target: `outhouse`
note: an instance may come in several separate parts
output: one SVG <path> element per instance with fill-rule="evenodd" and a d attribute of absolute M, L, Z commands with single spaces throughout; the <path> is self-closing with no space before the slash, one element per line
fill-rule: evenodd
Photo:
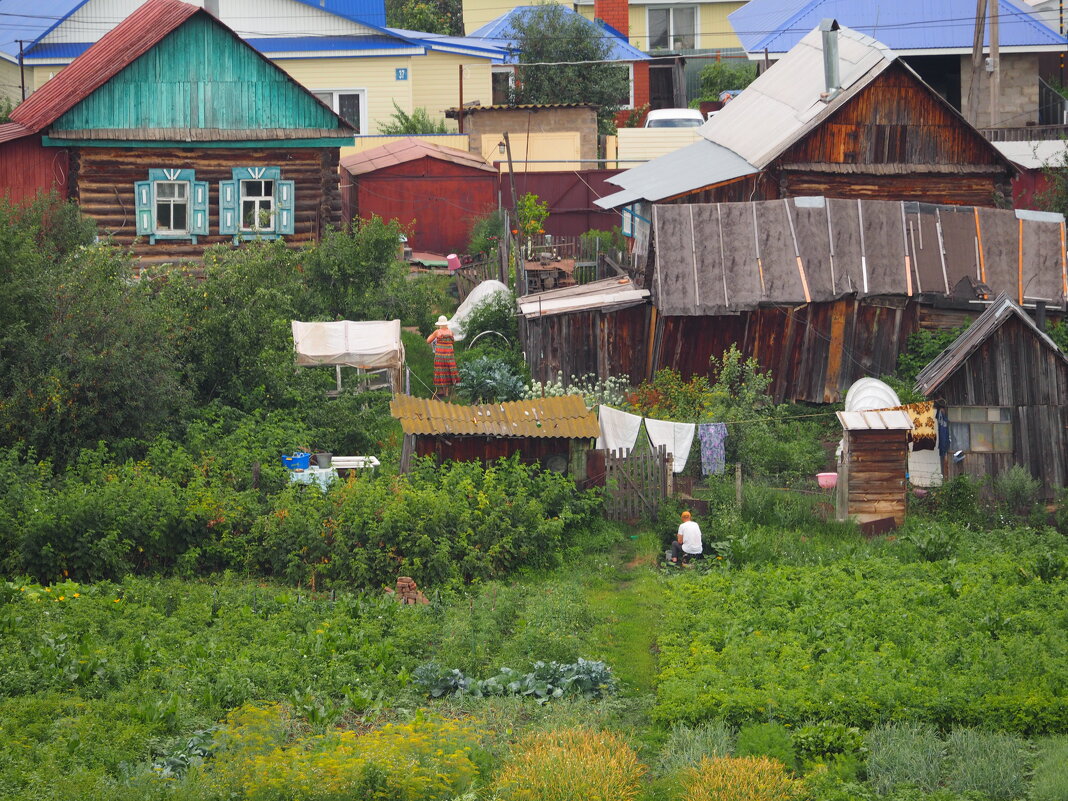
<path fill-rule="evenodd" d="M 906 481 L 909 435 L 913 425 L 908 413 L 898 410 L 842 411 L 836 413 L 843 429 L 842 449 L 838 464 L 836 515 L 839 520 L 853 519 L 861 524 L 893 517 L 895 526 L 903 523 L 906 510 Z"/>

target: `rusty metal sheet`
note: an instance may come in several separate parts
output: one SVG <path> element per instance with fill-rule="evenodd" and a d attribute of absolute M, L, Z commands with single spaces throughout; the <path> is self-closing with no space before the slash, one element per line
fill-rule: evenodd
<path fill-rule="evenodd" d="M 1061 240 L 1061 223 L 1026 221 L 1024 225 L 1023 258 L 1023 268 L 1024 274 L 1023 293 L 1024 299 L 1040 299 L 1055 302 L 1063 299 L 1065 295 L 1062 276 L 1063 254 Z"/>
<path fill-rule="evenodd" d="M 404 433 L 423 435 L 458 435 L 554 438 L 592 438 L 600 435 L 596 416 L 587 408 L 582 397 L 575 395 L 505 403 L 468 406 L 398 394 L 390 404 L 391 415 L 401 422 Z"/>

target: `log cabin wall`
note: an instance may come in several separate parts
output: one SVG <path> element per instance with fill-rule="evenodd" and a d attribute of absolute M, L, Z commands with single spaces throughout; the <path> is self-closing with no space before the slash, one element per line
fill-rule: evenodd
<path fill-rule="evenodd" d="M 1043 482 L 1047 496 L 1051 497 L 1068 483 L 1068 366 L 1060 356 L 1042 344 L 1032 331 L 1017 318 L 1010 318 L 994 333 L 951 375 L 932 394 L 944 399 L 948 406 L 1011 407 L 1013 446 L 1013 453 L 979 453 L 969 450 L 963 462 L 948 465 L 948 477 L 964 474 L 980 479 L 1001 474 L 1015 464 L 1022 465 Z"/>
<path fill-rule="evenodd" d="M 83 147 L 72 148 L 71 165 L 72 199 L 76 200 L 84 213 L 96 220 L 102 236 L 110 236 L 117 245 L 131 248 L 143 265 L 200 259 L 205 248 L 215 244 L 233 242 L 232 235 L 219 235 L 219 182 L 231 180 L 234 167 L 281 167 L 281 179 L 294 181 L 294 234 L 283 237 L 288 245 L 302 245 L 318 239 L 327 225 L 339 225 L 341 217 L 337 148 L 258 149 L 254 148 L 201 148 L 175 149 L 164 147 L 138 148 Z M 190 239 L 149 241 L 136 235 L 135 182 L 147 180 L 150 169 L 194 169 L 196 181 L 207 181 L 209 186 L 208 218 L 210 235 L 197 237 L 196 245 Z"/>

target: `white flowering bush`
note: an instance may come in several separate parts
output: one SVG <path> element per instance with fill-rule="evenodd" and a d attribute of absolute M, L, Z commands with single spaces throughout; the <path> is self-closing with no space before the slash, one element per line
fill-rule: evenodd
<path fill-rule="evenodd" d="M 626 403 L 627 394 L 630 390 L 629 375 L 611 376 L 603 380 L 594 374 L 587 374 L 580 376 L 572 376 L 566 380 L 560 371 L 555 381 L 542 382 L 533 381 L 524 396 L 525 400 L 546 397 L 556 397 L 575 394 L 582 395 L 588 408 L 593 408 L 598 405 L 621 406 Z"/>

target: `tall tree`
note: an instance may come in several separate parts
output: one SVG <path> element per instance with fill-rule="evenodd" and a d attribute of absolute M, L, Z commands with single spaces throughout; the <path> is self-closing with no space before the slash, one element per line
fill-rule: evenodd
<path fill-rule="evenodd" d="M 629 70 L 626 63 L 603 63 L 611 58 L 614 35 L 565 6 L 549 2 L 534 6 L 515 16 L 507 37 L 517 51 L 519 65 L 513 95 L 515 103 L 590 103 L 598 106 L 598 121 L 600 133 L 615 133 L 614 114 L 629 102 Z"/>
<path fill-rule="evenodd" d="M 387 24 L 392 27 L 428 33 L 451 35 L 463 35 L 462 0 L 386 0 Z"/>

